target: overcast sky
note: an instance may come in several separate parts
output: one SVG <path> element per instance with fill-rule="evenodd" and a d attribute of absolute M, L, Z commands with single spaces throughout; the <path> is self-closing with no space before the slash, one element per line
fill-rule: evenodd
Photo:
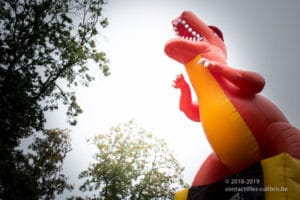
<path fill-rule="evenodd" d="M 228 51 L 228 62 L 232 67 L 259 72 L 266 80 L 266 84 L 263 94 L 273 101 L 286 115 L 292 124 L 300 128 L 300 109 L 299 80 L 300 70 L 298 62 L 300 57 L 300 0 L 250 0 L 246 1 L 232 0 L 159 0 L 146 1 L 136 0 L 110 0 L 104 9 L 104 14 L 109 20 L 109 26 L 101 33 L 102 37 L 98 39 L 99 47 L 106 52 L 110 61 L 111 76 L 107 78 L 101 77 L 100 72 L 96 81 L 88 88 L 80 88 L 77 93 L 80 104 L 85 112 L 78 118 L 78 125 L 70 128 L 72 132 L 72 144 L 73 150 L 66 159 L 65 170 L 71 182 L 78 182 L 77 177 L 80 172 L 88 167 L 96 150 L 92 145 L 85 142 L 86 138 L 101 133 L 105 133 L 111 126 L 134 119 L 141 126 L 150 131 L 155 135 L 166 140 L 169 146 L 173 150 L 181 164 L 185 169 L 185 180 L 190 184 L 199 167 L 211 150 L 203 134 L 201 124 L 189 121 L 178 109 L 179 91 L 172 88 L 172 81 L 178 73 L 184 73 L 184 67 L 167 57 L 163 51 L 165 42 L 175 36 L 172 31 L 171 20 L 180 15 L 183 10 L 191 10 L 209 24 L 218 26 L 223 32 Z M 63 128 L 67 126 L 62 113 L 58 112 L 48 115 L 48 128 L 58 127 Z"/>

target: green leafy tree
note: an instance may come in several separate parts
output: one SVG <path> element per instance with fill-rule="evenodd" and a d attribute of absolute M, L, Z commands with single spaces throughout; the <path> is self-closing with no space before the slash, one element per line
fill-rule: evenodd
<path fill-rule="evenodd" d="M 113 200 L 125 200 L 123 199 L 137 200 L 172 199 L 174 191 L 185 186 L 182 177 L 183 169 L 168 148 L 163 140 L 155 138 L 151 133 L 138 126 L 132 121 L 125 124 L 121 124 L 111 128 L 109 134 L 99 134 L 91 140 L 98 147 L 98 153 L 95 154 L 95 162 L 86 170 L 81 173 L 79 177 L 85 180 L 84 184 L 79 189 L 83 191 L 95 191 L 98 197 L 89 197 L 86 199 Z"/>
<path fill-rule="evenodd" d="M 96 45 L 96 38 L 99 29 L 104 28 L 108 25 L 107 19 L 102 16 L 102 8 L 106 2 L 102 0 L 0 0 L 0 194 L 15 187 L 14 192 L 18 194 L 18 189 L 35 191 L 39 190 L 35 184 L 29 184 L 15 188 L 17 180 L 22 177 L 30 178 L 18 167 L 23 164 L 22 153 L 16 149 L 20 144 L 21 140 L 35 134 L 40 135 L 47 132 L 44 128 L 45 120 L 44 112 L 58 109 L 59 105 L 64 104 L 67 108 L 66 114 L 71 125 L 76 125 L 76 118 L 82 111 L 76 100 L 75 87 L 79 85 L 88 86 L 93 79 L 97 68 L 105 76 L 109 75 L 108 60 L 104 52 L 99 51 Z M 8 176 L 13 181 L 6 181 Z M 41 174 L 40 179 L 46 178 Z M 46 157 L 43 162 L 48 162 Z M 38 148 L 33 151 L 38 152 Z"/>
<path fill-rule="evenodd" d="M 66 189 L 70 190 L 74 187 L 68 183 L 66 178 L 62 171 L 63 161 L 67 154 L 71 149 L 69 134 L 67 130 L 54 129 L 52 130 L 45 130 L 42 137 L 35 137 L 26 151 L 19 149 L 15 150 L 12 157 L 18 162 L 8 162 L 11 168 L 6 168 L 6 173 L 2 174 L 0 189 L 1 187 L 0 199 L 15 199 L 13 200 L 22 199 L 54 199 L 56 194 L 61 194 Z"/>
<path fill-rule="evenodd" d="M 42 137 L 36 137 L 33 142 L 29 147 L 30 152 L 25 156 L 26 166 L 28 173 L 37 183 L 37 188 L 39 199 L 54 199 L 55 194 L 61 194 L 66 189 L 70 190 L 74 187 L 67 182 L 67 177 L 62 173 L 63 167 L 63 161 L 67 154 L 71 149 L 70 139 L 68 130 L 53 129 L 51 130 L 46 130 Z"/>

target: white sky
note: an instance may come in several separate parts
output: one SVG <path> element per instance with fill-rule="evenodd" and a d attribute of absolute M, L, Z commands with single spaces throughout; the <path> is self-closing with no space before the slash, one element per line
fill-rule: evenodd
<path fill-rule="evenodd" d="M 104 14 L 109 20 L 109 26 L 102 32 L 103 38 L 98 39 L 99 46 L 106 52 L 110 61 L 111 77 L 105 78 L 100 76 L 87 88 L 80 88 L 77 94 L 79 102 L 85 112 L 78 119 L 78 125 L 70 128 L 72 132 L 72 146 L 73 150 L 66 159 L 65 170 L 71 182 L 78 182 L 77 177 L 80 172 L 88 167 L 95 152 L 93 145 L 86 143 L 85 139 L 94 135 L 107 132 L 111 126 L 134 119 L 136 123 L 150 131 L 158 137 L 165 139 L 169 146 L 173 150 L 181 164 L 185 169 L 185 180 L 190 184 L 199 167 L 211 150 L 202 131 L 201 124 L 189 121 L 178 109 L 179 91 L 172 88 L 172 81 L 178 73 L 184 72 L 183 66 L 167 57 L 163 51 L 165 42 L 173 36 L 171 20 L 181 14 L 182 10 L 190 10 L 194 12 L 209 24 L 217 25 L 223 32 L 228 49 L 229 63 L 233 67 L 260 72 L 265 78 L 267 83 L 263 94 L 271 99 L 279 106 L 294 125 L 300 128 L 300 108 L 298 104 L 300 100 L 298 85 L 300 71 L 298 61 L 300 53 L 300 15 L 299 10 L 300 6 L 297 0 L 265 0 L 263 4 L 260 0 L 241 1 L 235 0 L 159 0 L 147 1 L 129 0 L 125 1 L 117 0 L 110 0 L 104 9 Z M 48 115 L 48 128 L 64 128 L 68 125 L 65 122 L 64 113 L 58 112 Z"/>

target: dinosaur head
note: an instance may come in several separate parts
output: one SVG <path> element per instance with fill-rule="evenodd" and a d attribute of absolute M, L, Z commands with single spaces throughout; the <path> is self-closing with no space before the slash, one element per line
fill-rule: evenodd
<path fill-rule="evenodd" d="M 166 43 L 165 48 L 165 53 L 170 57 L 179 62 L 183 64 L 187 63 L 200 54 L 201 56 L 211 60 L 214 60 L 219 62 L 226 63 L 226 58 L 227 54 L 225 45 L 223 39 L 222 32 L 216 27 L 207 25 L 195 15 L 189 11 L 184 11 L 181 16 L 173 20 L 172 23 L 175 32 L 178 37 L 170 40 Z"/>

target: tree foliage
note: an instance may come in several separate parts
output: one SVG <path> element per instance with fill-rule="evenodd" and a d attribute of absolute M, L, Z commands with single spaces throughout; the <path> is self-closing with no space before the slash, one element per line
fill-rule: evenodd
<path fill-rule="evenodd" d="M 62 172 L 63 168 L 63 163 L 64 159 L 69 151 L 71 151 L 71 147 L 69 135 L 67 130 L 54 129 L 50 130 L 46 130 L 42 137 L 36 137 L 33 143 L 29 146 L 29 150 L 32 150 L 32 152 L 27 154 L 26 157 L 28 171 L 31 175 L 37 181 L 39 197 L 43 199 L 54 199 L 55 195 L 53 194 L 61 194 L 65 188 L 70 190 L 74 187 L 68 183 L 67 184 L 67 179 Z"/>
<path fill-rule="evenodd" d="M 1 170 L 0 195 L 0 199 L 45 199 L 54 199 L 55 194 L 61 194 L 66 189 L 70 190 L 74 187 L 67 182 L 67 179 L 62 172 L 63 161 L 67 154 L 71 149 L 69 134 L 67 130 L 52 129 L 54 130 L 46 130 L 41 137 L 35 137 L 32 144 L 30 144 L 26 152 L 20 149 L 15 150 L 12 155 L 9 156 L 11 162 L 6 161 L 6 163 Z"/>
<path fill-rule="evenodd" d="M 95 191 L 97 197 L 87 199 L 110 200 L 108 199 L 121 200 L 127 199 L 136 200 L 172 199 L 174 191 L 184 186 L 182 175 L 183 169 L 179 164 L 172 153 L 168 149 L 164 141 L 156 138 L 149 132 L 138 126 L 132 121 L 125 124 L 121 124 L 111 128 L 109 134 L 99 134 L 91 140 L 97 147 L 98 151 L 95 155 L 95 162 L 86 170 L 81 173 L 79 177 L 85 180 L 84 184 L 79 189 L 83 191 Z"/>
<path fill-rule="evenodd" d="M 31 155 L 26 155 L 21 151 L 16 149 L 20 144 L 21 140 L 36 134 L 40 136 L 41 140 L 36 140 L 31 147 L 33 152 L 37 155 L 41 154 L 40 150 L 45 144 L 40 143 L 49 132 L 44 129 L 45 119 L 44 112 L 58 109 L 59 105 L 64 104 L 67 108 L 66 114 L 71 125 L 76 125 L 76 118 L 82 111 L 76 100 L 75 87 L 79 85 L 87 86 L 94 78 L 95 70 L 100 69 L 101 74 L 109 76 L 108 60 L 104 52 L 98 50 L 96 37 L 99 29 L 104 28 L 108 25 L 107 19 L 101 15 L 105 0 L 0 0 L 0 133 L 0 195 L 15 188 L 14 193 L 18 193 L 18 189 L 26 189 L 36 192 L 40 191 L 39 184 L 40 180 L 46 180 L 50 177 L 45 166 L 34 167 L 29 165 L 25 170 L 24 160 L 29 159 Z M 42 155 L 39 162 L 44 163 L 53 162 L 52 172 L 58 176 L 60 169 L 58 165 L 61 161 Z M 60 186 L 49 180 L 47 188 L 42 188 L 51 195 L 53 192 L 50 187 L 56 188 L 60 193 Z M 56 152 L 54 144 L 64 145 L 55 142 L 47 147 L 63 158 L 66 149 Z M 40 173 L 39 175 L 30 177 L 29 169 L 33 170 L 33 173 Z M 22 186 L 25 179 L 33 183 Z M 14 180 L 8 181 L 9 177 Z M 64 188 L 69 188 L 66 184 Z"/>
<path fill-rule="evenodd" d="M 108 23 L 106 18 L 102 17 L 102 7 L 105 2 L 101 0 L 28 0 L 24 1 L 10 0 L 0 0 L 0 69 L 1 115 L 1 128 L 10 133 L 6 142 L 16 142 L 17 138 L 21 136 L 26 136 L 34 130 L 41 130 L 45 122 L 43 111 L 58 109 L 58 102 L 60 101 L 68 106 L 67 114 L 70 118 L 70 124 L 76 124 L 75 117 L 82 111 L 76 101 L 76 97 L 74 92 L 71 88 L 79 84 L 88 85 L 94 78 L 88 61 L 92 60 L 97 63 L 99 67 L 105 75 L 109 74 L 107 63 L 108 61 L 104 53 L 97 50 L 95 39 L 99 23 L 102 27 L 106 27 Z"/>

